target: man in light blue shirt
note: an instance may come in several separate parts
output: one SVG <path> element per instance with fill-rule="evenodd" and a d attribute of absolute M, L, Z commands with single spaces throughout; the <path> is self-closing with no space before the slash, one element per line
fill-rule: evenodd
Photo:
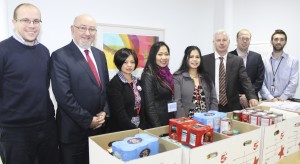
<path fill-rule="evenodd" d="M 277 29 L 272 35 L 271 39 L 271 43 L 273 46 L 273 50 L 272 54 L 268 57 L 264 59 L 265 73 L 264 83 L 260 92 L 263 100 L 281 101 L 286 100 L 294 96 L 298 85 L 299 77 L 299 71 L 298 66 L 299 68 L 298 60 L 294 57 L 289 55 L 283 51 L 284 46 L 285 46 L 287 41 L 287 37 L 286 33 L 282 30 Z"/>

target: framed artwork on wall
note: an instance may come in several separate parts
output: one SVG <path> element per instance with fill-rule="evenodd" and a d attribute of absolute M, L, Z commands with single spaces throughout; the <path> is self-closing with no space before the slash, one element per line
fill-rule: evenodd
<path fill-rule="evenodd" d="M 133 76 L 140 77 L 141 74 L 148 58 L 149 52 L 151 47 L 153 43 L 164 40 L 164 31 L 163 29 L 144 27 L 122 25 L 106 24 L 98 23 L 97 26 L 97 37 L 94 45 L 105 53 L 108 66 L 109 73 L 109 77 L 112 78 L 118 71 L 113 61 L 114 55 L 116 51 L 122 48 L 128 48 L 132 49 L 136 52 L 139 59 L 137 69 L 133 72 Z"/>

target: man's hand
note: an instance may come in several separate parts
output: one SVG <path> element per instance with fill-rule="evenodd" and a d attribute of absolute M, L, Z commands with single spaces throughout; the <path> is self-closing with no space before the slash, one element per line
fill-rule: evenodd
<path fill-rule="evenodd" d="M 250 107 L 253 107 L 258 105 L 258 100 L 256 99 L 250 99 L 249 101 Z"/>
<path fill-rule="evenodd" d="M 247 99 L 245 95 L 244 94 L 240 96 L 240 102 L 241 106 L 243 109 L 248 108 L 249 108 L 248 100 Z"/>
<path fill-rule="evenodd" d="M 92 122 L 90 126 L 90 128 L 95 129 L 99 128 L 100 127 L 104 124 L 105 120 L 106 113 L 105 112 L 101 112 L 99 113 L 95 116 L 93 118 Z"/>

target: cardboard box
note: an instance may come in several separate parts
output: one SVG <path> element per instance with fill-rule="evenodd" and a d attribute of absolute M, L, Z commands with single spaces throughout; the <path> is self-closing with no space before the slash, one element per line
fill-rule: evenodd
<path fill-rule="evenodd" d="M 300 162 L 300 150 L 292 154 L 285 157 L 276 164 L 299 164 Z"/>
<path fill-rule="evenodd" d="M 176 145 L 166 141 L 162 139 L 159 139 L 159 154 L 154 155 L 125 162 L 111 155 L 106 150 L 110 147 L 107 145 L 113 141 L 122 140 L 127 137 L 134 136 L 135 134 L 143 132 L 148 134 L 153 135 L 153 134 L 148 133 L 140 129 L 133 129 L 135 130 L 130 130 L 112 133 L 101 135 L 90 137 L 89 138 L 89 152 L 90 164 L 97 164 L 101 163 L 110 164 L 160 164 L 165 163 L 180 164 L 182 159 L 181 160 L 182 151 L 180 147 Z"/>
<path fill-rule="evenodd" d="M 230 138 L 227 136 L 222 135 L 218 133 L 215 133 L 214 131 L 214 139 L 213 143 L 206 145 L 201 146 L 196 148 L 191 149 L 184 146 L 182 148 L 182 164 L 189 164 L 191 159 L 190 155 L 191 153 L 192 152 L 199 148 L 205 147 L 209 145 L 214 145 L 218 142 L 225 139 Z M 168 126 L 164 126 L 156 128 L 155 128 L 144 130 L 146 131 L 157 136 L 165 135 L 168 134 Z M 197 158 L 199 157 L 194 157 Z"/>
<path fill-rule="evenodd" d="M 260 157 L 261 141 L 261 127 L 255 126 L 245 123 L 233 120 L 232 125 L 233 129 L 236 129 L 240 131 L 239 135 L 232 136 L 227 139 L 223 140 L 194 149 L 190 154 L 190 164 L 207 163 L 218 163 L 239 164 L 258 163 Z"/>
<path fill-rule="evenodd" d="M 286 156 L 291 154 L 300 149 L 300 116 L 296 113 L 290 112 L 283 110 L 267 107 L 259 106 L 255 108 L 258 108 L 275 112 L 284 114 L 283 115 L 284 119 L 283 121 L 273 125 L 261 127 L 262 131 L 262 141 L 261 158 L 260 163 L 268 164 L 272 164 L 277 162 L 282 159 Z"/>

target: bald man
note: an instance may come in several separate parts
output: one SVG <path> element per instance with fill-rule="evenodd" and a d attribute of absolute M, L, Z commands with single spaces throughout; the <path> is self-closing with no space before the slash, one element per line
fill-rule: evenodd
<path fill-rule="evenodd" d="M 50 58 L 49 50 L 37 40 L 41 27 L 41 12 L 34 4 L 24 3 L 17 6 L 14 11 L 12 22 L 14 26 L 15 32 L 12 36 L 0 43 L 0 156 L 4 164 L 59 164 L 58 153 L 57 132 L 54 114 L 55 114 L 54 108 L 50 98 L 49 91 L 50 78 L 48 69 Z"/>
<path fill-rule="evenodd" d="M 240 57 L 243 59 L 244 64 L 246 68 L 246 71 L 248 75 L 255 90 L 256 95 L 258 98 L 258 93 L 262 87 L 264 79 L 264 72 L 265 74 L 264 64 L 261 55 L 253 51 L 249 51 L 249 47 L 251 40 L 251 36 L 252 36 L 250 31 L 246 29 L 241 29 L 237 34 L 236 36 L 237 48 L 234 50 L 230 52 L 230 53 Z M 240 100 L 241 108 L 245 108 L 249 107 L 249 104 L 247 99 L 245 95 L 245 91 L 242 89 L 241 82 L 239 85 Z"/>
<path fill-rule="evenodd" d="M 57 120 L 59 136 L 59 141 L 61 160 L 62 164 L 89 164 L 88 141 L 88 136 L 103 134 L 105 131 L 105 118 L 108 111 L 107 98 L 106 94 L 107 86 L 109 80 L 106 59 L 104 53 L 95 47 L 91 46 L 95 39 L 97 31 L 96 26 L 96 20 L 88 15 L 84 14 L 76 17 L 72 26 L 71 29 L 73 40 L 67 45 L 53 52 L 51 56 L 51 79 L 53 91 L 58 104 L 57 115 Z"/>

